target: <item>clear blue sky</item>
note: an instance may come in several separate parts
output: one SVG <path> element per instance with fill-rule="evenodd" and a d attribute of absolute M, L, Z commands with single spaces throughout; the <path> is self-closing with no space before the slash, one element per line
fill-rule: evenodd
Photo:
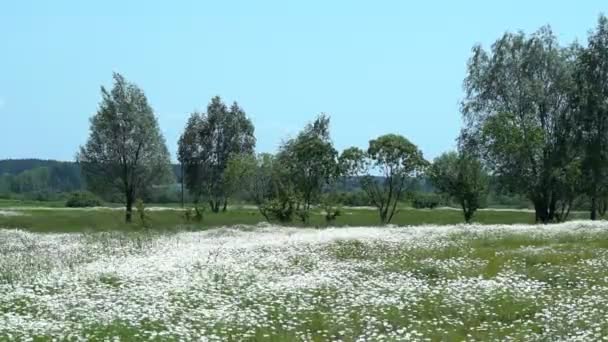
<path fill-rule="evenodd" d="M 274 152 L 282 139 L 294 134 L 319 112 L 331 114 L 333 139 L 339 150 L 352 145 L 365 147 L 369 139 L 385 133 L 401 133 L 419 146 L 429 159 L 452 147 L 461 125 L 459 110 L 466 63 L 475 42 L 488 46 L 505 31 L 531 31 L 550 23 L 561 41 L 567 43 L 577 38 L 584 43 L 588 31 L 595 26 L 599 13 L 608 11 L 607 1 L 299 1 L 108 1 L 2 1 L 0 10 L 0 158 L 18 158 L 31 157 L 70 160 L 88 135 L 88 118 L 95 113 L 100 98 L 99 85 L 111 86 L 111 74 L 115 70 L 143 88 L 158 117 L 160 125 L 174 160 L 177 140 L 191 111 L 204 110 L 211 96 L 219 95 L 229 102 L 237 100 L 254 121 L 259 151 Z"/>

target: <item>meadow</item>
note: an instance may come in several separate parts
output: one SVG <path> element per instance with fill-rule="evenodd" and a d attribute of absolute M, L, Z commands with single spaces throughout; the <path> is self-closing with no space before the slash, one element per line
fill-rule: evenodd
<path fill-rule="evenodd" d="M 59 203 L 29 202 L 0 201 L 0 227 L 22 229 L 35 232 L 57 232 L 136 231 L 142 229 L 134 212 L 134 224 L 127 224 L 124 220 L 124 209 L 117 206 L 94 208 L 63 208 Z M 150 204 L 146 212 L 146 225 L 151 229 L 158 231 L 197 231 L 211 228 L 238 225 L 254 225 L 266 222 L 254 206 L 234 206 L 224 213 L 205 212 L 202 222 L 193 222 L 185 219 L 183 210 L 174 205 L 158 205 Z M 454 208 L 424 209 L 413 209 L 404 205 L 399 209 L 391 223 L 397 226 L 418 225 L 450 225 L 463 223 L 462 211 Z M 330 226 L 334 227 L 363 226 L 376 226 L 380 223 L 378 213 L 374 208 L 343 208 L 342 213 L 334 222 L 326 223 L 322 210 L 313 210 L 307 227 L 320 228 Z M 507 209 L 478 210 L 473 221 L 480 224 L 532 224 L 535 220 L 534 214 L 531 210 Z M 585 212 L 571 212 L 570 220 L 587 219 L 589 214 Z M 304 227 L 297 221 L 293 221 L 289 226 Z"/>
<path fill-rule="evenodd" d="M 303 228 L 262 224 L 209 228 L 196 231 L 174 230 L 108 230 L 50 234 L 19 229 L 0 229 L 0 340 L 127 340 L 291 341 L 524 340 L 598 340 L 608 335 L 608 222 L 572 221 L 554 225 L 466 225 L 458 224 L 380 227 L 347 227 Z M 8 220 L 29 217 L 9 214 L 1 217 L 3 227 Z M 48 211 L 69 215 L 81 211 Z"/>

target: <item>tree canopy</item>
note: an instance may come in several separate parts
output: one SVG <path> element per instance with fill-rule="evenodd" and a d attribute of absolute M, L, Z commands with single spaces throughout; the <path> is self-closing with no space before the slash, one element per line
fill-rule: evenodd
<path fill-rule="evenodd" d="M 563 178 L 557 177 L 561 170 L 568 169 L 576 154 L 571 127 L 573 110 L 569 100 L 573 84 L 572 79 L 574 55 L 572 49 L 561 48 L 549 27 L 544 27 L 532 35 L 507 33 L 492 45 L 491 52 L 476 45 L 468 65 L 467 76 L 464 83 L 466 95 L 462 105 L 462 110 L 466 123 L 462 138 L 467 149 L 479 151 L 489 168 L 501 181 L 503 185 L 513 192 L 526 194 L 535 206 L 537 221 L 546 222 L 556 219 L 556 209 L 560 203 L 570 202 L 559 190 Z"/>
<path fill-rule="evenodd" d="M 582 157 L 581 163 L 582 173 L 580 178 L 582 191 L 591 199 L 591 219 L 595 219 L 600 201 L 604 209 L 608 194 L 608 18 L 600 16 L 596 30 L 590 33 L 587 47 L 579 49 L 574 72 L 576 86 L 573 98 L 575 108 L 576 136 L 576 143 L 581 145 Z"/>
<path fill-rule="evenodd" d="M 484 170 L 480 161 L 473 156 L 466 153 L 449 152 L 441 155 L 434 160 L 429 170 L 428 174 L 431 181 L 438 191 L 456 200 L 463 210 L 463 214 L 466 222 L 470 222 L 476 210 L 481 206 L 484 196 L 488 189 L 488 177 Z"/>
<path fill-rule="evenodd" d="M 402 200 L 408 185 L 408 181 L 422 174 L 428 164 L 419 148 L 402 135 L 386 134 L 370 141 L 366 152 L 354 147 L 345 150 L 340 157 L 340 168 L 350 175 L 362 175 L 361 182 L 363 188 L 373 204 L 377 207 L 379 214 L 382 223 L 390 223 L 397 210 L 397 204 Z M 375 175 L 379 175 L 383 178 L 378 179 Z"/>
<path fill-rule="evenodd" d="M 126 221 L 131 222 L 132 206 L 137 197 L 141 196 L 155 185 L 170 182 L 172 174 L 169 154 L 155 116 L 142 90 L 132 83 L 127 82 L 122 75 L 115 73 L 113 88 L 109 91 L 101 87 L 102 101 L 97 112 L 90 120 L 90 134 L 86 144 L 80 148 L 77 158 L 88 187 L 93 191 L 101 194 L 118 189 L 123 195 L 126 206 Z"/>
<path fill-rule="evenodd" d="M 228 109 L 219 96 L 215 96 L 210 102 L 205 113 L 193 113 L 189 119 L 179 142 L 178 157 L 184 168 L 186 186 L 197 202 L 202 197 L 208 201 L 213 212 L 218 212 L 221 205 L 225 211 L 231 192 L 231 185 L 224 178 L 226 169 L 231 158 L 237 155 L 253 155 L 256 141 L 253 124 L 236 102 Z"/>
<path fill-rule="evenodd" d="M 321 114 L 293 139 L 286 141 L 281 147 L 277 155 L 277 161 L 285 167 L 286 175 L 293 184 L 294 196 L 299 200 L 296 204 L 298 212 L 303 221 L 307 221 L 310 208 L 312 204 L 317 204 L 324 186 L 332 182 L 338 175 L 338 153 L 333 146 L 330 136 L 329 126 L 330 122 L 329 116 Z"/>

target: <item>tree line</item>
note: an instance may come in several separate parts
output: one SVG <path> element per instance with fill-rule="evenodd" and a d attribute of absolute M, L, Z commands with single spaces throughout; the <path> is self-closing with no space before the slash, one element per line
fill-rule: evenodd
<path fill-rule="evenodd" d="M 608 205 L 608 39 L 608 20 L 602 14 L 595 30 L 589 33 L 587 46 L 572 44 L 561 47 L 549 26 L 532 34 L 506 33 L 487 50 L 480 46 L 474 46 L 467 68 L 461 112 L 465 123 L 458 140 L 457 151 L 444 153 L 431 162 L 426 160 L 418 147 L 401 134 L 387 134 L 370 140 L 366 149 L 352 147 L 340 152 L 335 149 L 330 134 L 330 116 L 321 113 L 294 137 L 283 142 L 276 154 L 255 154 L 256 139 L 254 125 L 237 102 L 226 106 L 219 97 L 212 98 L 205 113 L 192 113 L 178 142 L 178 159 L 182 167 L 183 184 L 192 197 L 194 208 L 207 207 L 213 212 L 226 211 L 230 200 L 238 193 L 256 205 L 263 216 L 270 221 L 288 222 L 294 220 L 308 222 L 312 208 L 322 207 L 329 222 L 341 214 L 335 190 L 344 179 L 356 179 L 371 204 L 377 208 L 380 223 L 390 223 L 404 197 L 411 190 L 411 180 L 422 177 L 429 179 L 437 191 L 458 203 L 468 223 L 487 195 L 491 179 L 503 191 L 524 196 L 534 205 L 536 220 L 543 223 L 565 220 L 578 197 L 588 197 L 591 220 L 604 214 Z M 102 101 L 97 112 L 91 119 L 90 137 L 77 154 L 87 186 L 95 192 L 120 191 L 126 204 L 126 220 L 130 222 L 133 203 L 156 185 L 166 183 L 171 173 L 168 151 L 154 114 L 142 90 L 116 73 L 112 90 L 102 89 Z"/>
<path fill-rule="evenodd" d="M 73 163 L 44 160 L 24 159 L 26 160 L 4 160 L 0 161 L 0 194 L 30 194 L 37 198 L 48 198 L 51 191 L 69 192 L 82 189 L 83 185 L 79 167 Z"/>

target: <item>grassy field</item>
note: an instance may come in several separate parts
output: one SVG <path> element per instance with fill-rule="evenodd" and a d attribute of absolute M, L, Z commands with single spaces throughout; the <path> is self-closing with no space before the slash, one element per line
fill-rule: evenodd
<path fill-rule="evenodd" d="M 305 340 L 317 341 L 490 340 L 599 340 L 608 334 L 608 223 L 575 221 L 557 225 L 456 225 L 383 228 L 366 227 L 311 229 L 262 225 L 212 229 L 198 232 L 98 232 L 63 234 L 43 234 L 11 229 L 0 229 L 0 340 L 152 340 L 156 341 L 206 339 L 217 341 L 282 341 Z"/>
<path fill-rule="evenodd" d="M 134 224 L 124 224 L 124 211 L 118 208 L 112 209 L 81 209 L 24 207 L 0 209 L 0 227 L 7 228 L 17 228 L 40 232 L 78 232 L 82 231 L 135 230 L 139 229 L 136 218 Z M 200 230 L 213 227 L 230 226 L 238 224 L 249 225 L 254 225 L 265 221 L 256 209 L 235 208 L 225 213 L 206 213 L 201 223 L 186 222 L 184 218 L 184 212 L 176 208 L 156 208 L 166 210 L 151 210 L 147 211 L 149 227 L 156 230 Z M 442 225 L 463 223 L 463 218 L 461 210 L 445 209 L 422 210 L 403 208 L 395 216 L 392 223 L 398 226 L 430 224 Z M 534 223 L 534 214 L 528 211 L 490 210 L 481 210 L 476 215 L 474 221 L 483 224 L 501 224 Z M 369 209 L 345 209 L 343 214 L 331 225 L 336 227 L 353 226 L 376 226 L 379 222 L 377 211 Z M 310 224 L 313 227 L 323 227 L 327 225 L 322 214 L 318 211 L 313 213 Z M 570 219 L 580 219 L 588 217 L 588 213 L 573 213 Z"/>

